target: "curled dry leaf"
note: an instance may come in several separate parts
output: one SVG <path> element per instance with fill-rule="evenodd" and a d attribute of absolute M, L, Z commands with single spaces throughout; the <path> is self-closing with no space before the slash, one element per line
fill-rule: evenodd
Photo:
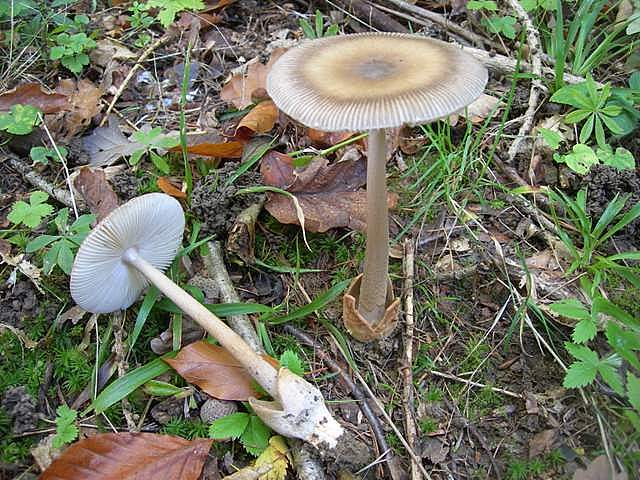
<path fill-rule="evenodd" d="M 253 379 L 237 360 L 222 347 L 212 345 L 203 341 L 199 341 L 183 347 L 175 358 L 164 360 L 188 382 L 196 385 L 215 398 L 226 400 L 246 401 L 251 397 L 256 397 L 261 395 L 254 387 L 255 383 Z"/>
<path fill-rule="evenodd" d="M 212 443 L 210 439 L 199 439 L 191 441 L 178 437 L 148 433 L 130 433 L 123 432 L 100 434 L 81 440 L 67 448 L 38 479 L 43 480 L 145 480 L 151 478 L 155 480 L 198 480 Z"/>
<path fill-rule="evenodd" d="M 82 167 L 79 173 L 74 180 L 74 186 L 82 196 L 87 204 L 91 212 L 95 214 L 98 223 L 113 210 L 119 206 L 118 197 L 106 179 L 105 172 L 100 168 L 93 169 L 86 167 Z"/>
<path fill-rule="evenodd" d="M 26 104 L 37 108 L 46 114 L 54 113 L 71 109 L 71 103 L 68 95 L 60 93 L 49 93 L 43 90 L 42 86 L 36 83 L 27 83 L 18 86 L 12 90 L 0 95 L 0 111 L 5 111 L 10 110 L 13 105 L 20 104 Z"/>
<path fill-rule="evenodd" d="M 95 48 L 90 53 L 91 61 L 93 65 L 97 65 L 102 67 L 106 67 L 110 64 L 119 60 L 137 59 L 137 55 L 127 48 L 127 47 L 108 38 L 97 41 Z"/>
<path fill-rule="evenodd" d="M 172 184 L 168 178 L 163 176 L 157 179 L 157 185 L 160 190 L 169 195 L 175 198 L 183 199 L 186 198 L 186 192 L 181 191 L 181 190 Z"/>
<path fill-rule="evenodd" d="M 78 80 L 77 83 L 71 79 L 64 79 L 60 83 L 55 92 L 68 96 L 71 106 L 68 112 L 63 115 L 60 123 L 51 129 L 62 135 L 65 140 L 68 141 L 87 126 L 93 118 L 101 112 L 100 99 L 103 92 L 90 81 L 85 79 Z"/>
<path fill-rule="evenodd" d="M 296 197 L 304 214 L 306 231 L 323 232 L 331 228 L 345 227 L 363 231 L 366 227 L 366 191 L 361 188 L 366 183 L 366 165 L 363 159 L 339 162 L 329 165 L 326 159 L 319 157 L 314 158 L 306 168 L 300 172 L 293 167 L 293 159 L 282 153 L 271 151 L 261 161 L 261 172 L 265 184 L 288 191 Z M 296 210 L 291 198 L 277 193 L 267 193 L 266 209 L 281 223 L 300 224 Z M 394 208 L 398 197 L 392 193 L 388 197 L 389 208 Z"/>
<path fill-rule="evenodd" d="M 256 133 L 260 134 L 269 132 L 274 126 L 278 117 L 278 110 L 272 100 L 266 100 L 259 103 L 246 115 L 242 119 L 238 125 L 235 134 L 244 137 L 248 137 Z"/>

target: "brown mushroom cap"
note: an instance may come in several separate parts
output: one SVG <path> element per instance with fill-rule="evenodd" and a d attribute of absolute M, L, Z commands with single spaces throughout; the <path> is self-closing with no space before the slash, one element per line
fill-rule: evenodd
<path fill-rule="evenodd" d="M 401 126 L 406 123 L 415 124 L 434 120 L 458 111 L 473 101 L 482 93 L 487 81 L 487 72 L 484 66 L 472 57 L 453 45 L 417 35 L 390 33 L 365 33 L 324 38 L 306 42 L 284 54 L 273 66 L 267 78 L 267 90 L 272 99 L 283 112 L 305 125 L 324 131 L 354 130 L 358 131 Z"/>

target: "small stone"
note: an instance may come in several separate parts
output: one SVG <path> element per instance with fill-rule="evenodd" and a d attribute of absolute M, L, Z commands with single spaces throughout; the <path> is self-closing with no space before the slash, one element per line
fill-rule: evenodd
<path fill-rule="evenodd" d="M 204 423 L 211 423 L 220 418 L 236 413 L 238 409 L 236 403 L 231 401 L 219 400 L 211 398 L 204 402 L 200 410 L 200 417 Z"/>

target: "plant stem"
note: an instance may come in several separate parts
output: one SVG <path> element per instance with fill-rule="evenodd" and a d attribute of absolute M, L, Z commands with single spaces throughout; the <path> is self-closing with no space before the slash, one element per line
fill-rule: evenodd
<path fill-rule="evenodd" d="M 358 311 L 370 324 L 374 325 L 382 319 L 385 311 L 388 276 L 388 256 L 389 234 L 386 177 L 386 158 L 385 129 L 370 131 L 368 141 L 367 188 L 367 232 L 364 270 L 360 288 Z"/>
<path fill-rule="evenodd" d="M 123 261 L 136 269 L 151 283 L 170 299 L 184 312 L 199 324 L 221 344 L 249 373 L 271 396 L 276 397 L 277 370 L 245 343 L 243 339 L 218 318 L 166 276 L 140 256 L 135 248 L 130 248 L 122 256 Z"/>

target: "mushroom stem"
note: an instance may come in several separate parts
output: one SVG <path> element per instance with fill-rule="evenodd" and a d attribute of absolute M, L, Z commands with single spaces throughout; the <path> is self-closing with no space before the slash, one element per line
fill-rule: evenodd
<path fill-rule="evenodd" d="M 385 132 L 384 128 L 370 131 L 368 141 L 367 186 L 367 224 L 366 247 L 363 276 L 361 283 L 358 307 L 358 311 L 370 324 L 375 325 L 383 318 L 386 305 L 388 274 L 388 261 L 389 235 L 388 212 L 386 180 L 386 155 Z"/>
<path fill-rule="evenodd" d="M 277 395 L 277 370 L 248 346 L 242 338 L 217 317 L 165 275 L 139 255 L 135 248 L 129 248 L 122 256 L 123 261 L 137 270 L 151 283 L 170 299 L 183 311 L 198 323 L 241 363 L 253 378 L 275 399 Z"/>

